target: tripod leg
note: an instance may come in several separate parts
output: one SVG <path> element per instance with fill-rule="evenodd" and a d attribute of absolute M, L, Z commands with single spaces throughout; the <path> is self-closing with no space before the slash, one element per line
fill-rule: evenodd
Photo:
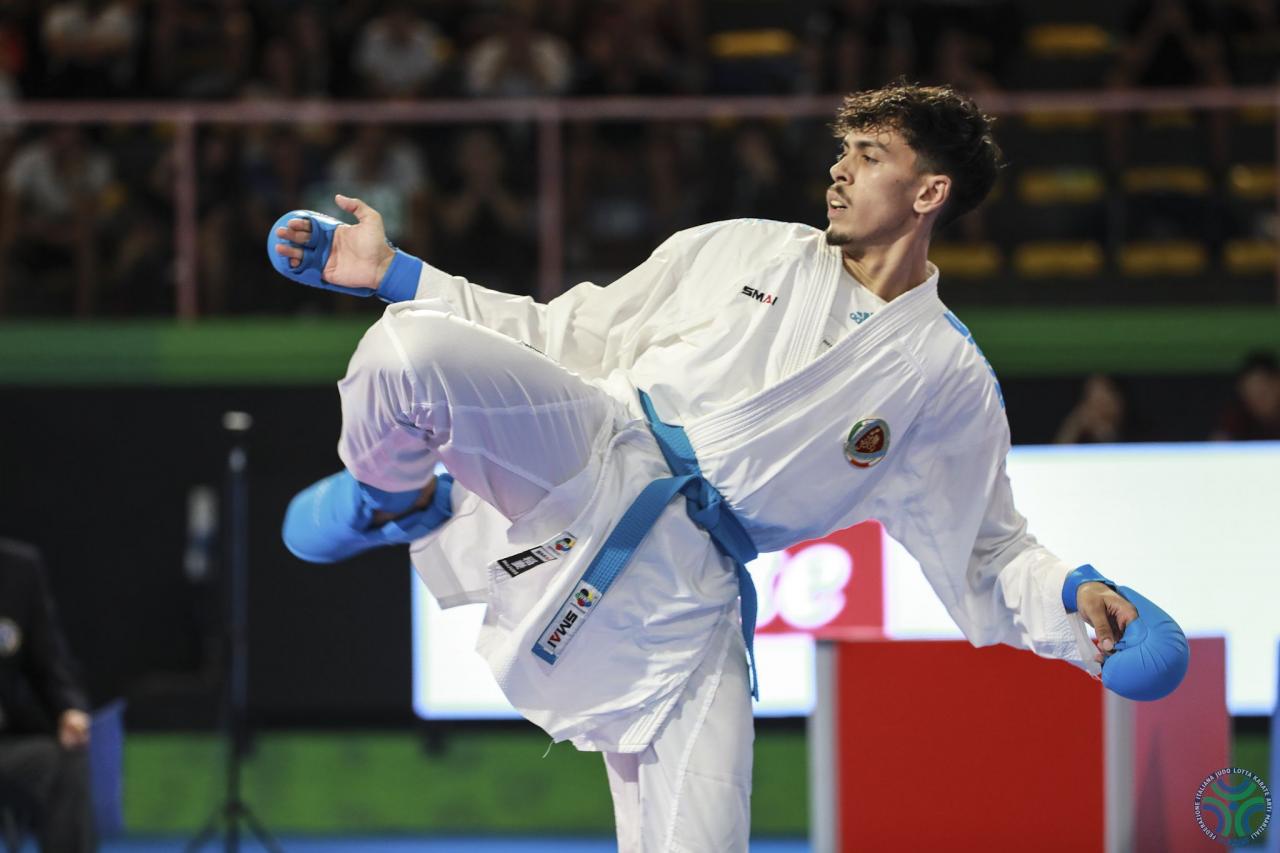
<path fill-rule="evenodd" d="M 211 840 L 216 836 L 218 826 L 225 815 L 223 809 L 219 808 L 210 818 L 199 832 L 184 848 L 184 853 L 197 853 Z"/>
<path fill-rule="evenodd" d="M 257 818 L 247 804 L 241 803 L 241 812 L 250 830 L 260 843 L 271 853 L 283 853 L 283 850 L 263 824 Z"/>

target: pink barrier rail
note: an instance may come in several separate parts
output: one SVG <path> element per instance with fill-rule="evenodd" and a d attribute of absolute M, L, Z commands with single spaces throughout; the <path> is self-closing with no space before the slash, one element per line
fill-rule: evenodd
<path fill-rule="evenodd" d="M 568 122 L 624 120 L 677 121 L 743 118 L 823 118 L 832 116 L 839 97 L 683 97 L 669 98 L 501 99 L 480 101 L 432 100 L 389 102 L 321 101 L 194 103 L 190 102 L 96 101 L 24 102 L 0 104 L 0 124 L 162 123 L 175 125 L 175 231 L 177 314 L 181 319 L 194 319 L 198 313 L 196 266 L 197 186 L 196 131 L 201 124 L 356 123 L 459 124 L 502 121 L 528 121 L 537 125 L 539 244 L 538 297 L 544 301 L 555 297 L 563 287 L 563 156 L 561 148 L 562 126 Z M 1216 110 L 1254 108 L 1275 108 L 1277 148 L 1280 152 L 1280 87 L 1164 89 L 983 94 L 977 99 L 985 111 L 996 114 L 1090 110 L 1097 112 L 1146 112 L 1176 109 Z M 1276 301 L 1280 305 L 1280 259 L 1276 269 Z M 1280 181 L 1276 182 L 1276 205 L 1280 213 Z"/>

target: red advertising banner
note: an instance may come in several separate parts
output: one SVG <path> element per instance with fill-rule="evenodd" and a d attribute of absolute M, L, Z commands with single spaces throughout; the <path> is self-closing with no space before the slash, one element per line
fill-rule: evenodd
<path fill-rule="evenodd" d="M 761 555 L 751 566 L 759 597 L 757 634 L 808 633 L 825 638 L 882 637 L 884 621 L 884 530 L 878 522 L 868 521 L 817 540 L 808 541 L 781 552 Z"/>

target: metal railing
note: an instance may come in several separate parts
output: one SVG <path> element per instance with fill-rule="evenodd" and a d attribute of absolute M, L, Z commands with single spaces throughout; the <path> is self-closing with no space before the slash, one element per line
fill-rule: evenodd
<path fill-rule="evenodd" d="M 174 232 L 177 316 L 190 320 L 198 315 L 197 249 L 197 131 L 201 125 L 255 125 L 321 123 L 365 123 L 431 125 L 488 122 L 531 122 L 536 128 L 538 206 L 538 299 L 548 300 L 561 292 L 563 275 L 564 173 L 562 139 L 564 125 L 571 122 L 641 121 L 646 122 L 740 119 L 821 119 L 834 116 L 839 97 L 769 97 L 721 97 L 447 100 L 384 102 L 321 101 L 194 103 L 190 102 L 96 101 L 24 102 L 0 104 L 0 124 L 164 124 L 174 126 Z M 997 115 L 1051 112 L 1141 113 L 1176 109 L 1217 110 L 1264 108 L 1275 109 L 1275 135 L 1280 153 L 1280 86 L 1274 87 L 988 93 L 976 97 L 984 111 Z M 1276 301 L 1280 304 L 1280 262 L 1276 264 Z M 1276 205 L 1280 214 L 1280 184 L 1277 180 Z"/>

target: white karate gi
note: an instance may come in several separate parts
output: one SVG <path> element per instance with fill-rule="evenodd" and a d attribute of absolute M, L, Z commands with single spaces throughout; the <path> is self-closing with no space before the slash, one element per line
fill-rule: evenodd
<path fill-rule="evenodd" d="M 738 620 L 733 564 L 688 517 L 681 500 L 673 500 L 613 586 L 566 634 L 554 666 L 534 656 L 531 648 L 551 632 L 592 557 L 641 488 L 669 471 L 642 416 L 636 389 L 648 391 L 662 420 L 684 426 L 705 475 L 732 507 L 760 551 L 774 551 L 875 517 L 911 552 L 958 626 L 975 646 L 1004 642 L 1099 673 L 1083 619 L 1061 607 L 1061 586 L 1071 567 L 1037 544 L 1014 507 L 1004 466 L 1010 436 L 995 375 L 965 330 L 937 297 L 937 269 L 926 282 L 878 309 L 828 347 L 822 342 L 844 270 L 841 251 L 808 225 L 736 219 L 682 231 L 663 243 L 648 260 L 606 288 L 583 283 L 547 304 L 493 292 L 424 264 L 415 301 L 392 305 L 364 337 L 340 386 L 345 414 L 339 456 L 358 480 L 392 492 L 421 487 L 438 459 L 456 476 L 453 520 L 411 548 L 414 565 L 443 608 L 472 601 L 488 604 L 478 646 L 511 704 L 557 739 L 606 753 L 623 849 L 746 849 L 751 732 Z M 851 465 L 844 448 L 852 426 L 873 418 L 888 426 L 888 452 L 870 468 Z M 540 547 L 546 561 L 513 575 L 495 561 Z"/>

